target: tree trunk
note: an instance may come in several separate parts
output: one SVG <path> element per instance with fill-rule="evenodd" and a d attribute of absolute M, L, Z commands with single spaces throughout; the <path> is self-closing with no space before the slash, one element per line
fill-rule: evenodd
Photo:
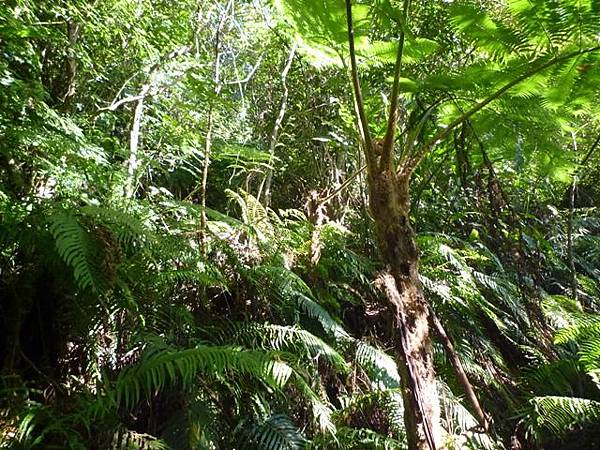
<path fill-rule="evenodd" d="M 440 409 L 435 380 L 429 323 L 429 309 L 418 280 L 417 270 L 419 257 L 414 235 L 409 219 L 410 204 L 409 195 L 409 174 L 399 174 L 389 169 L 370 173 L 368 179 L 371 212 L 374 218 L 378 243 L 385 266 L 384 272 L 381 278 L 388 302 L 386 306 L 387 314 L 393 318 L 395 325 L 395 342 L 399 343 L 398 347 L 405 411 L 405 422 L 409 449 L 432 450 L 443 447 L 444 434 L 440 421 Z"/>

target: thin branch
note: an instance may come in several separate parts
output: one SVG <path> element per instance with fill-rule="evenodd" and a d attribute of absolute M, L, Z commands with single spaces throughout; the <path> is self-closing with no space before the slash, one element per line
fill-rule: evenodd
<path fill-rule="evenodd" d="M 318 205 L 322 205 L 325 204 L 331 200 L 342 191 L 349 186 L 352 181 L 357 177 L 367 168 L 367 164 L 363 164 L 359 169 L 349 176 L 347 178 L 343 183 L 330 194 L 326 197 L 318 202 Z"/>
<path fill-rule="evenodd" d="M 202 177 L 200 193 L 201 210 L 200 237 L 200 246 L 202 255 L 206 257 L 207 251 L 206 231 L 207 227 L 206 202 L 209 167 L 211 159 L 213 123 L 214 101 L 212 98 L 209 102 L 207 117 L 207 127 L 205 139 L 205 146 Z M 230 16 L 229 11 L 233 6 L 233 0 L 230 0 L 220 12 L 219 21 L 215 33 L 215 40 L 213 50 L 214 59 L 213 64 L 213 75 L 214 89 L 215 97 L 219 95 L 222 87 L 220 78 L 221 70 L 221 43 L 223 28 Z"/>
<path fill-rule="evenodd" d="M 130 134 L 130 149 L 127 167 L 128 167 L 128 171 L 125 189 L 125 197 L 129 199 L 133 198 L 136 190 L 136 172 L 139 165 L 138 153 L 141 123 L 143 116 L 144 102 L 152 84 L 148 83 L 142 87 L 139 95 L 137 96 L 138 100 L 134 113 L 134 117 Z"/>
<path fill-rule="evenodd" d="M 262 62 L 264 55 L 265 54 L 261 53 L 256 64 L 253 67 L 246 77 L 244 79 L 232 80 L 224 81 L 223 84 L 228 85 L 238 84 L 239 85 L 248 83 L 252 78 L 258 69 Z"/>
<path fill-rule="evenodd" d="M 379 169 L 381 171 L 389 169 L 391 162 L 391 157 L 393 150 L 395 133 L 397 125 L 398 113 L 399 83 L 402 66 L 402 62 L 405 38 L 405 31 L 406 21 L 410 0 L 404 0 L 403 7 L 403 15 L 400 27 L 398 50 L 394 70 L 394 77 L 391 95 L 387 127 L 383 143 Z"/>
<path fill-rule="evenodd" d="M 447 334 L 441 322 L 431 307 L 430 309 L 430 316 L 434 329 L 442 344 L 449 360 L 455 372 L 457 379 L 463 390 L 468 400 L 472 407 L 476 417 L 483 430 L 487 431 L 489 427 L 489 422 L 487 416 L 484 412 L 479 402 L 472 386 L 465 372 L 462 364 L 455 349 L 451 339 Z"/>
<path fill-rule="evenodd" d="M 398 171 L 400 173 L 407 173 L 407 167 L 411 162 L 411 154 L 416 144 L 416 142 L 421 132 L 427 121 L 436 108 L 444 100 L 440 99 L 428 107 L 423 114 L 414 128 L 407 133 L 407 141 L 404 149 L 401 155 L 402 157 L 402 164 Z"/>
<path fill-rule="evenodd" d="M 138 95 L 126 97 L 118 101 L 114 102 L 110 105 L 106 107 L 98 108 L 98 111 L 115 111 L 122 105 L 127 103 L 136 102 L 143 98 L 141 94 Z"/>
<path fill-rule="evenodd" d="M 273 166 L 275 155 L 275 151 L 278 141 L 279 135 L 287 107 L 288 98 L 289 94 L 289 90 L 286 82 L 288 74 L 291 68 L 297 49 L 297 43 L 294 43 L 291 49 L 285 66 L 281 74 L 281 81 L 283 88 L 283 93 L 280 105 L 280 109 L 271 134 L 269 148 L 269 161 L 267 173 L 260 186 L 257 196 L 259 202 L 264 188 L 265 190 L 264 203 L 265 207 L 268 207 L 270 202 L 271 188 L 273 173 Z"/>
<path fill-rule="evenodd" d="M 354 29 L 353 24 L 351 0 L 345 0 L 346 10 L 348 39 L 351 67 L 351 77 L 352 81 L 356 107 L 359 117 L 362 130 L 365 155 L 367 162 L 367 168 L 369 172 L 375 171 L 376 157 L 374 149 L 364 105 L 358 74 L 354 37 Z"/>
<path fill-rule="evenodd" d="M 121 94 L 127 85 L 140 71 L 136 71 L 133 75 L 128 78 L 119 90 L 109 106 L 98 108 L 98 112 L 107 111 L 114 111 L 124 104 L 139 101 L 141 94 L 133 96 L 129 96 L 117 101 L 117 99 Z M 191 46 L 182 46 L 175 49 L 163 56 L 148 69 L 147 79 L 165 63 L 174 58 L 185 55 L 191 51 Z M 149 94 L 147 91 L 145 95 Z"/>
<path fill-rule="evenodd" d="M 574 260 L 573 241 L 573 228 L 575 201 L 575 196 L 577 181 L 577 175 L 574 175 L 568 192 L 569 201 L 568 208 L 569 206 L 567 221 L 567 255 L 571 279 L 571 294 L 573 301 L 578 302 L 578 286 L 577 273 Z M 573 136 L 574 146 L 576 150 L 576 140 Z"/>
<path fill-rule="evenodd" d="M 594 152 L 600 143 L 600 135 L 599 135 L 594 142 L 590 148 L 588 152 L 578 165 L 576 172 L 576 175 L 578 175 L 579 171 L 583 168 Z"/>
<path fill-rule="evenodd" d="M 578 300 L 578 283 L 574 257 L 573 244 L 573 228 L 575 204 L 575 199 L 577 187 L 578 175 L 580 170 L 587 162 L 600 142 L 600 134 L 594 142 L 587 153 L 578 165 L 572 177 L 572 181 L 569 187 L 568 194 L 569 206 L 567 222 L 567 254 L 569 267 L 571 274 L 571 292 L 572 298 L 576 303 Z M 575 133 L 572 133 L 573 149 L 577 153 L 577 142 Z"/>

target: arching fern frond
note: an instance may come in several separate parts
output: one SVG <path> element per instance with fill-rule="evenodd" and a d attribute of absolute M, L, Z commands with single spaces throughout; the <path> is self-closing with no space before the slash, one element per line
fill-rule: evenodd
<path fill-rule="evenodd" d="M 392 389 L 400 387 L 400 378 L 396 363 L 393 358 L 381 350 L 363 341 L 357 340 L 355 343 L 356 354 L 355 352 L 356 361 L 365 368 L 373 383 L 378 384 L 381 389 Z"/>
<path fill-rule="evenodd" d="M 296 326 L 287 326 L 264 323 L 249 322 L 230 323 L 217 328 L 220 340 L 224 343 L 242 345 L 253 348 L 290 352 L 299 354 L 310 359 L 322 357 L 342 372 L 349 372 L 349 366 L 341 355 L 323 340 L 311 333 Z"/>
<path fill-rule="evenodd" d="M 110 396 L 117 404 L 130 408 L 134 405 L 143 397 L 148 397 L 169 385 L 180 382 L 185 386 L 190 386 L 197 375 L 204 374 L 223 377 L 242 375 L 250 375 L 276 388 L 284 385 L 288 380 L 291 374 L 291 368 L 277 357 L 275 353 L 247 350 L 236 347 L 226 346 L 210 346 L 200 345 L 193 348 L 182 350 L 178 350 L 167 348 L 161 348 L 148 351 L 139 364 L 127 368 L 121 372 L 114 387 L 110 392 Z"/>
<path fill-rule="evenodd" d="M 48 220 L 50 231 L 55 240 L 57 252 L 67 265 L 71 267 L 76 281 L 82 289 L 90 289 L 97 293 L 102 292 L 106 286 L 106 281 L 103 276 L 100 266 L 100 260 L 99 256 L 101 249 L 99 244 L 79 221 L 75 215 L 67 211 L 63 211 L 52 215 Z"/>
<path fill-rule="evenodd" d="M 577 343 L 579 347 L 579 359 L 587 371 L 591 371 L 600 369 L 600 318 L 596 315 L 589 315 L 581 313 L 573 315 L 574 324 L 558 331 L 555 337 L 555 343 L 560 344 L 565 344 L 573 341 Z"/>
<path fill-rule="evenodd" d="M 149 227 L 136 217 L 126 212 L 111 208 L 89 205 L 81 208 L 80 212 L 85 215 L 104 225 L 111 230 L 119 243 L 124 249 L 139 249 L 148 244 L 148 241 L 154 237 Z"/>
<path fill-rule="evenodd" d="M 163 441 L 153 436 L 143 433 L 139 433 L 132 430 L 125 430 L 123 431 L 118 431 L 114 436 L 112 444 L 112 449 L 117 450 L 168 450 L 169 448 Z"/>
<path fill-rule="evenodd" d="M 335 438 L 318 440 L 314 446 L 309 447 L 316 450 L 324 448 L 340 450 L 352 450 L 359 448 L 362 450 L 407 450 L 407 446 L 405 441 L 387 436 L 367 428 L 355 428 L 347 427 L 339 427 Z"/>

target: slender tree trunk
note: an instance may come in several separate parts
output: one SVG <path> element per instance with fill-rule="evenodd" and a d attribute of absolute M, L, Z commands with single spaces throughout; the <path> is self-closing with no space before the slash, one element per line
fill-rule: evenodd
<path fill-rule="evenodd" d="M 264 188 L 264 199 L 263 203 L 265 207 L 269 207 L 271 199 L 271 191 L 273 172 L 273 167 L 275 156 L 275 152 L 278 141 L 279 135 L 287 107 L 289 92 L 286 81 L 288 73 L 290 71 L 297 48 L 297 43 L 294 43 L 291 48 L 288 58 L 281 75 L 281 81 L 283 88 L 283 92 L 278 115 L 275 122 L 273 130 L 271 134 L 269 146 L 269 167 L 265 176 L 260 186 L 257 198 L 260 201 Z"/>
<path fill-rule="evenodd" d="M 150 82 L 149 82 L 143 86 L 140 92 L 135 109 L 131 132 L 130 133 L 130 151 L 127 166 L 127 176 L 125 190 L 125 197 L 129 199 L 133 198 L 135 196 L 137 180 L 137 169 L 139 165 L 138 150 L 139 152 L 139 143 L 141 131 L 141 124 L 143 116 L 145 98 L 148 94 L 151 86 Z"/>
<path fill-rule="evenodd" d="M 452 341 L 446 332 L 440 320 L 432 311 L 430 314 L 434 329 L 443 346 L 447 356 L 455 372 L 457 379 L 463 390 L 468 400 L 472 407 L 476 417 L 483 430 L 487 431 L 489 427 L 489 422 L 476 396 L 473 388 L 465 372 L 461 362 L 454 348 Z"/>
<path fill-rule="evenodd" d="M 201 254 L 206 257 L 207 251 L 207 241 L 206 237 L 207 229 L 207 217 L 206 213 L 207 189 L 209 170 L 211 159 L 214 119 L 213 115 L 215 106 L 212 98 L 209 103 L 207 117 L 207 127 L 205 139 L 203 170 L 200 189 L 201 209 L 200 238 Z M 221 44 L 223 28 L 229 17 L 229 11 L 233 4 L 233 0 L 230 0 L 223 11 L 221 12 L 215 34 L 213 72 L 214 91 L 215 97 L 219 96 L 222 87 L 221 78 Z"/>
<path fill-rule="evenodd" d="M 567 227 L 567 255 L 571 278 L 571 297 L 576 303 L 578 300 L 578 287 L 577 272 L 575 266 L 573 247 L 573 228 L 574 214 L 575 200 L 576 184 L 577 180 L 576 175 L 574 175 L 568 192 L 569 196 Z"/>
<path fill-rule="evenodd" d="M 81 26 L 77 23 L 69 21 L 67 24 L 67 32 L 69 43 L 69 47 L 67 50 L 67 56 L 65 64 L 66 81 L 65 88 L 62 98 L 65 109 L 69 105 L 71 100 L 75 94 L 76 90 L 75 82 L 77 74 L 77 61 L 75 57 L 75 47 L 79 38 Z"/>
<path fill-rule="evenodd" d="M 444 432 L 441 426 L 439 402 L 435 379 L 429 322 L 429 308 L 419 283 L 417 270 L 419 257 L 413 230 L 409 221 L 410 202 L 409 197 L 409 175 L 397 174 L 389 169 L 370 173 L 368 177 L 370 209 L 374 219 L 378 244 L 385 266 L 382 280 L 387 299 L 387 314 L 392 317 L 396 326 L 396 337 L 399 342 L 398 350 L 405 407 L 405 422 L 409 449 L 430 450 L 441 448 L 443 444 Z"/>

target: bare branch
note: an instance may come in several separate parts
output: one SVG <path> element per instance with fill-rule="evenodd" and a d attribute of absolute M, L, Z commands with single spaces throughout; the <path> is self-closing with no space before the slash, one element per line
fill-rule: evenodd
<path fill-rule="evenodd" d="M 278 142 L 279 134 L 287 108 L 287 104 L 289 93 L 288 87 L 286 82 L 288 74 L 291 68 L 297 49 L 297 43 L 294 43 L 291 49 L 285 66 L 281 74 L 281 81 L 283 88 L 283 93 L 280 105 L 280 109 L 271 134 L 269 148 L 269 167 L 267 173 L 260 186 L 257 198 L 259 202 L 264 188 L 264 204 L 267 208 L 270 202 L 272 178 L 273 176 L 273 163 L 275 156 L 275 150 Z"/>
<path fill-rule="evenodd" d="M 342 191 L 349 186 L 352 181 L 357 177 L 368 167 L 365 163 L 357 170 L 354 173 L 347 177 L 345 181 L 337 188 L 333 192 L 323 199 L 319 201 L 319 205 L 325 204 L 331 200 Z"/>
<path fill-rule="evenodd" d="M 107 111 L 114 111 L 124 104 L 132 102 L 138 102 L 140 99 L 141 93 L 134 96 L 129 96 L 117 101 L 118 96 L 122 93 L 126 86 L 139 72 L 139 71 L 129 77 L 119 90 L 112 102 L 109 106 L 98 108 L 98 112 Z M 175 49 L 163 56 L 148 69 L 148 74 L 146 78 L 149 79 L 153 73 L 157 71 L 163 64 L 177 57 L 185 55 L 191 51 L 191 47 L 187 46 L 182 46 Z M 143 95 L 146 96 L 149 94 L 149 87 Z M 149 85 L 149 83 L 145 83 L 145 85 Z"/>
<path fill-rule="evenodd" d="M 261 63 L 264 56 L 264 54 L 261 54 L 257 62 L 245 78 L 243 79 L 224 81 L 223 84 L 230 85 L 237 84 L 239 85 L 248 83 L 252 78 L 258 69 Z"/>

